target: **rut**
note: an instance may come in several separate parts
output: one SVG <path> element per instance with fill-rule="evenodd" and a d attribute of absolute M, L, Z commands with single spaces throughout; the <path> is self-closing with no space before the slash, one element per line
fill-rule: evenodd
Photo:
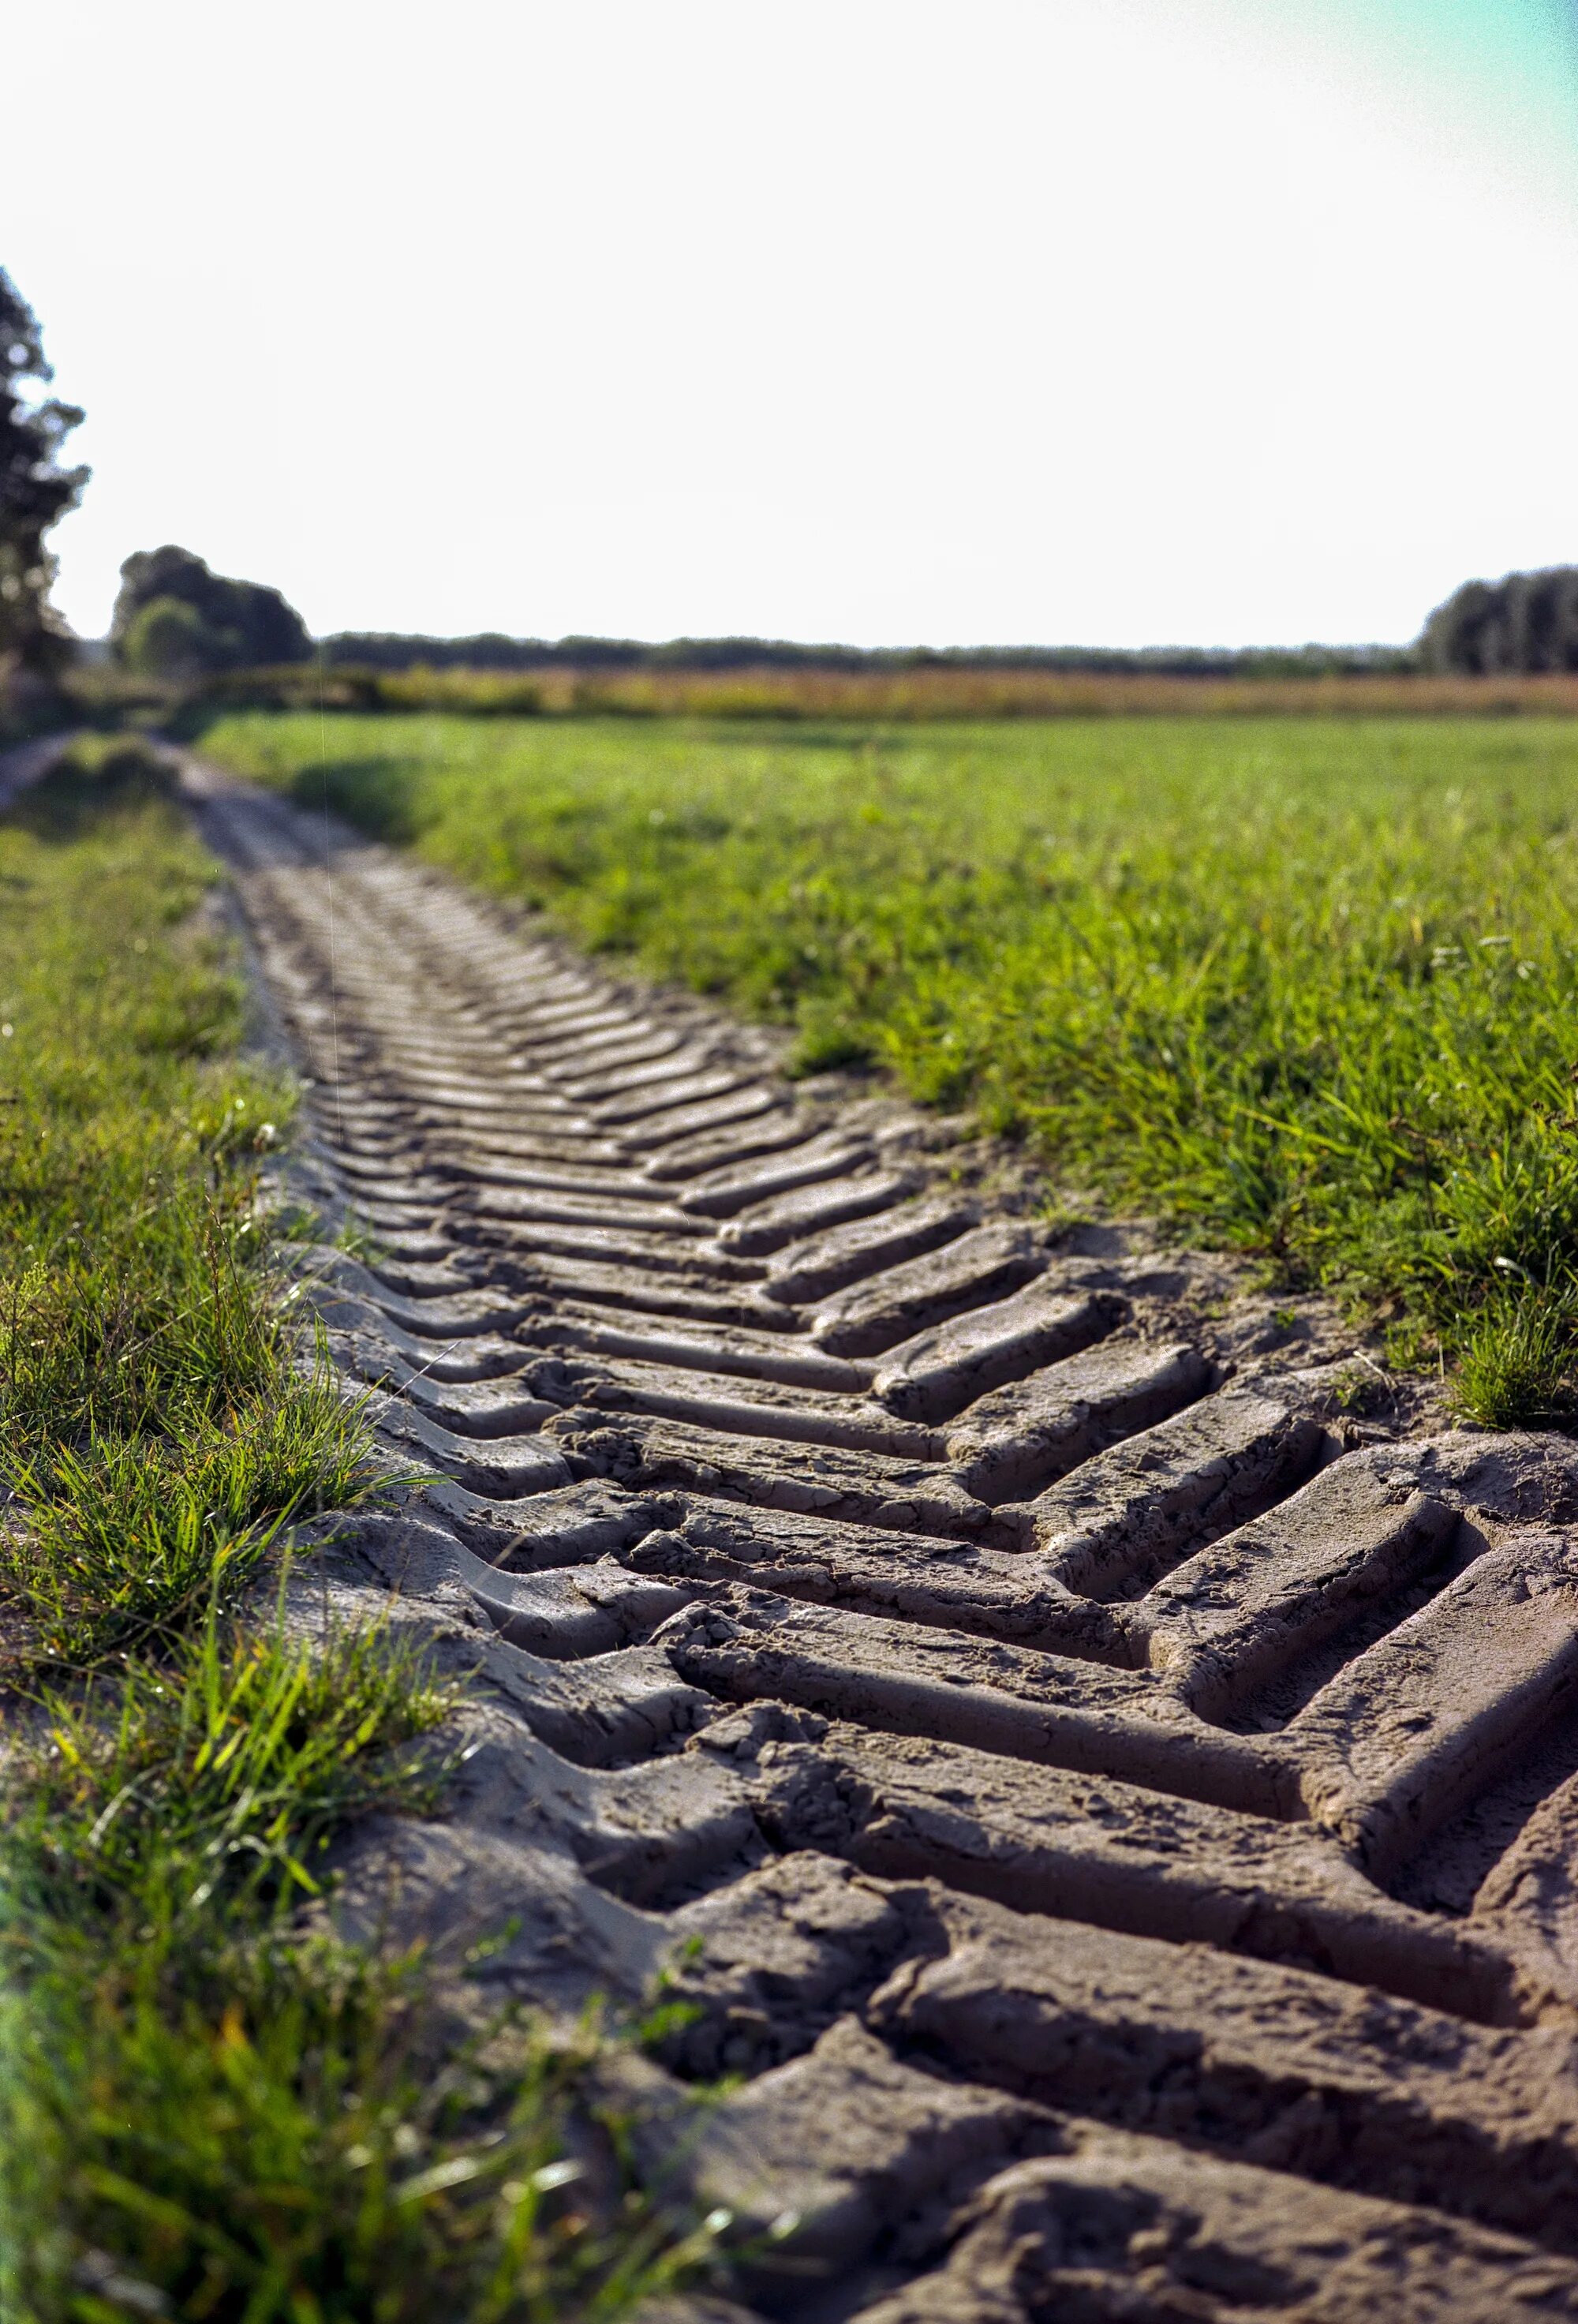
<path fill-rule="evenodd" d="M 808 1096 L 781 1076 L 773 1042 L 696 1001 L 630 987 L 442 877 L 190 763 L 193 810 L 231 872 L 266 1008 L 309 1087 L 291 1184 L 366 1243 L 313 1251 L 297 1293 L 346 1375 L 370 1388 L 388 1456 L 437 1479 L 341 1532 L 342 1589 L 386 1592 L 481 1674 L 470 1752 L 448 1818 L 364 1832 L 342 1860 L 341 1913 L 372 1930 L 434 1940 L 488 1993 L 574 2007 L 594 1989 L 635 2004 L 660 1972 L 680 2009 L 655 2061 L 625 2068 L 647 2158 L 737 2218 L 747 2309 L 797 2324 L 1032 2324 L 1030 2319 L 1578 2317 L 1578 1452 L 1563 1438 L 1356 1422 L 1343 1348 L 1317 1328 L 1268 1349 L 1213 1324 L 1184 1262 L 1095 1235 L 1071 1246 L 973 1182 L 938 1129 L 887 1100 Z M 698 2113 L 686 2086 L 724 2075 L 725 2096 Z"/>

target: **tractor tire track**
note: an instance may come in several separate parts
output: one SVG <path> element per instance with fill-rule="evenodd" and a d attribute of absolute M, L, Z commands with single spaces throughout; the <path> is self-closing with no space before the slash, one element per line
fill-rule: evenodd
<path fill-rule="evenodd" d="M 309 1090 L 294 1170 L 327 1218 L 363 1228 L 368 1254 L 314 1253 L 300 1291 L 346 1377 L 374 1388 L 382 1443 L 439 1480 L 354 1528 L 357 1572 L 469 1646 L 488 1683 L 453 1816 L 364 1838 L 346 1865 L 346 1912 L 457 1947 L 497 1932 L 481 1981 L 555 2006 L 600 1987 L 633 2001 L 660 1968 L 688 2008 L 657 2063 L 627 2066 L 650 2153 L 760 2239 L 741 2296 L 798 2324 L 1029 2324 L 1039 2319 L 1578 2317 L 1578 1456 L 1564 1439 L 1356 1422 L 1343 1340 L 1314 1312 L 1291 1337 L 1211 1318 L 1212 1267 L 1097 1235 L 1071 1249 L 970 1177 L 937 1128 L 890 1102 L 807 1095 L 781 1078 L 773 1040 L 688 999 L 629 988 L 438 875 L 189 763 L 187 793 L 232 875 L 267 1002 Z M 743 2077 L 696 2126 L 685 2083 Z"/>

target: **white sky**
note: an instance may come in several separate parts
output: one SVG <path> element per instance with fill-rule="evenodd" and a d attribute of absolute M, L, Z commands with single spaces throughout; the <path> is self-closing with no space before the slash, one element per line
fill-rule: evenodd
<path fill-rule="evenodd" d="M 288 594 L 315 629 L 768 634 L 875 642 L 1398 640 L 1468 575 L 1578 558 L 1578 136 L 1561 0 L 494 0 L 60 1 L 25 14 L 16 0 L 3 35 L 7 97 L 0 257 L 42 318 L 60 392 L 89 408 L 78 444 L 97 471 L 83 509 L 60 529 L 60 604 L 85 633 L 103 631 L 123 556 L 170 539 Z"/>

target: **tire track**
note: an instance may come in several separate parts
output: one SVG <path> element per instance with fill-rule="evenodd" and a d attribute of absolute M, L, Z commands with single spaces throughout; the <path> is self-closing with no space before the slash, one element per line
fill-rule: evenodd
<path fill-rule="evenodd" d="M 781 1080 L 771 1040 L 686 999 L 628 990 L 438 877 L 191 766 L 187 788 L 235 880 L 266 993 L 311 1088 L 297 1168 L 330 1219 L 355 1218 L 371 1248 L 318 1251 L 301 1289 L 344 1372 L 375 1389 L 382 1441 L 440 1480 L 356 1530 L 360 1568 L 480 1649 L 490 1693 L 452 1819 L 374 1835 L 348 1868 L 346 1910 L 457 1944 L 508 1924 L 481 1977 L 551 2004 L 601 1987 L 633 1997 L 661 1964 L 691 2014 L 637 2080 L 646 2141 L 748 2228 L 797 2223 L 752 2263 L 745 2293 L 772 2316 L 995 2324 L 1047 2317 L 1350 2318 L 1578 2315 L 1578 1462 L 1563 1439 L 1402 1432 L 1354 1423 L 1342 1347 L 1319 1332 L 1260 1351 L 1204 1314 L 1188 1268 L 1139 1249 L 1070 1250 L 962 1176 L 935 1128 L 891 1103 L 815 1099 Z M 743 2076 L 698 2128 L 677 2129 L 687 2078 Z"/>

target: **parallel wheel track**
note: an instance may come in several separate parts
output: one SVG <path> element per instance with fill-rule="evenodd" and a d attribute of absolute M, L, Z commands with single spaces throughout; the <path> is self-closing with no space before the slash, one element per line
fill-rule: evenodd
<path fill-rule="evenodd" d="M 451 1821 L 382 1833 L 350 1866 L 372 1915 L 457 1943 L 505 1926 L 480 1974 L 539 2000 L 639 1992 L 660 1965 L 690 2010 L 641 2095 L 649 2140 L 747 2225 L 797 2220 L 746 2283 L 764 2313 L 880 2324 L 1030 2324 L 1030 2319 L 1578 2316 L 1578 1457 L 1564 1439 L 1354 1429 L 1341 1362 L 1239 1358 L 1180 1315 L 1153 1258 L 1058 1255 L 1043 1231 L 960 1186 L 926 1126 L 888 1103 L 807 1104 L 775 1072 L 771 1044 L 695 1003 L 630 991 L 440 878 L 194 767 L 187 785 L 234 878 L 272 1006 L 311 1090 L 300 1163 L 324 1209 L 366 1230 L 368 1256 L 318 1252 L 304 1290 L 345 1372 L 373 1387 L 389 1452 L 442 1478 L 355 1535 L 360 1567 L 481 1653 L 492 1695 Z M 675 2130 L 679 2081 L 743 2076 L 698 2130 Z"/>

